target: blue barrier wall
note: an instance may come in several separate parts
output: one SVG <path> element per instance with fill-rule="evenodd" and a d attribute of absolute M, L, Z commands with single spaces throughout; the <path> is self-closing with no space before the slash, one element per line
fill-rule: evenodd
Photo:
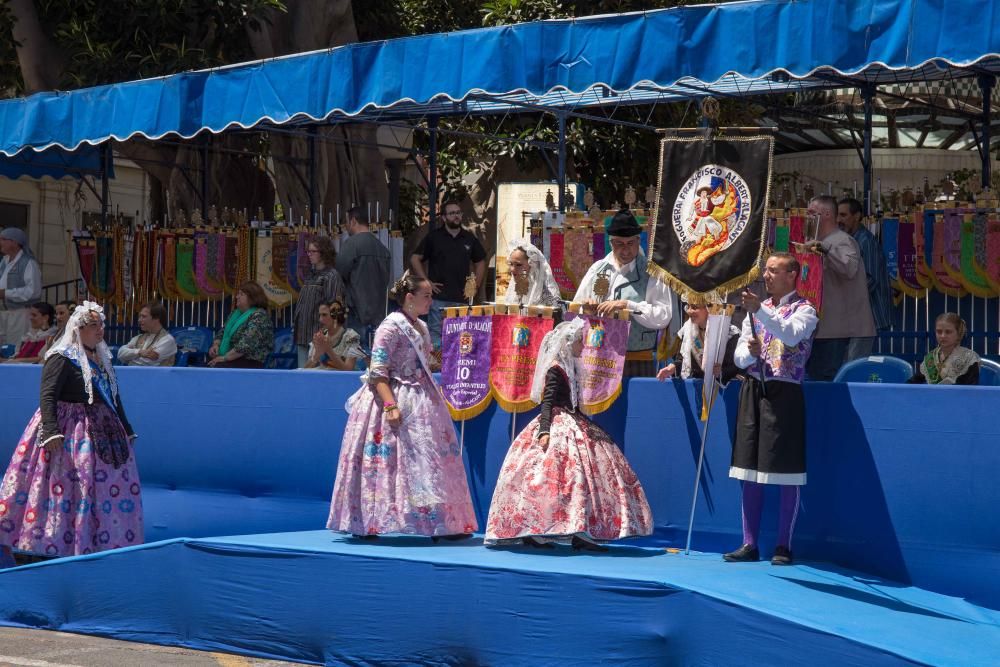
<path fill-rule="evenodd" d="M 1000 525 L 995 516 L 1000 503 L 1000 388 L 808 383 L 808 473 L 794 545 L 797 556 L 837 564 L 1000 608 L 1000 581 L 989 574 L 1000 570 Z M 317 529 L 325 524 L 344 422 L 346 398 L 359 386 L 356 373 L 120 368 L 119 375 L 125 406 L 140 438 L 136 448 L 144 489 L 148 540 Z M 634 379 L 621 399 L 597 420 L 616 437 L 644 484 L 656 520 L 658 541 L 683 547 L 701 435 L 699 384 Z M 719 551 L 739 546 L 739 485 L 728 478 L 731 433 L 734 427 L 738 382 L 723 393 L 710 420 L 706 460 L 695 525 L 694 549 Z M 494 406 L 465 426 L 465 452 L 473 496 L 482 529 L 497 476 L 510 439 L 510 415 Z M 37 403 L 39 367 L 0 366 L 0 459 L 6 462 Z M 762 542 L 767 551 L 774 540 L 774 494 L 770 494 Z M 532 415 L 518 415 L 517 429 L 526 424 Z"/>

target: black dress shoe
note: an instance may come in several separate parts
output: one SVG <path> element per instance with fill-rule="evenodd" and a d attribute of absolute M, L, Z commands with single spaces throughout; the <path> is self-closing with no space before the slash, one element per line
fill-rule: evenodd
<path fill-rule="evenodd" d="M 535 537 L 530 536 L 522 538 L 522 543 L 527 546 L 535 548 L 544 549 L 554 549 L 554 544 L 536 539 Z"/>
<path fill-rule="evenodd" d="M 784 546 L 778 545 L 775 548 L 771 561 L 771 565 L 791 565 L 793 562 L 792 554 L 789 548 Z"/>
<path fill-rule="evenodd" d="M 571 540 L 571 545 L 574 550 L 579 550 L 598 552 L 607 552 L 608 548 L 599 544 L 586 540 L 582 539 L 577 536 L 573 536 Z"/>
<path fill-rule="evenodd" d="M 755 562 L 759 561 L 759 552 L 758 548 L 745 543 L 738 550 L 724 554 L 723 557 L 726 562 Z"/>
<path fill-rule="evenodd" d="M 460 534 L 456 534 L 437 536 L 431 536 L 432 542 L 437 544 L 439 540 L 456 541 L 467 539 L 472 537 L 472 533 L 464 533 Z"/>

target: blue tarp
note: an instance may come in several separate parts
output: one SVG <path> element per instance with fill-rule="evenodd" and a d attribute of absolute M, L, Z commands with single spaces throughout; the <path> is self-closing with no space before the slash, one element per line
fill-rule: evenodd
<path fill-rule="evenodd" d="M 976 65 L 978 72 L 1000 72 L 1000 6 L 974 0 L 762 0 L 566 20 L 558 20 L 358 44 L 277 59 L 67 92 L 56 92 L 0 102 L 0 151 L 9 155 L 28 147 L 38 150 L 55 144 L 67 148 L 136 136 L 157 138 L 172 134 L 190 138 L 204 129 L 213 132 L 261 124 L 358 117 L 388 108 L 405 113 L 491 113 L 527 104 L 555 107 L 628 103 L 676 99 L 704 94 L 706 84 L 716 93 L 741 95 L 870 81 L 889 83 L 904 79 L 931 79 L 952 76 L 950 68 Z"/>
<path fill-rule="evenodd" d="M 101 153 L 99 148 L 93 146 L 85 145 L 72 152 L 56 147 L 50 148 L 42 152 L 24 151 L 12 157 L 0 154 L 0 177 L 15 179 L 23 177 L 38 179 L 47 177 L 57 179 L 69 177 L 79 179 L 90 175 L 101 176 Z M 113 161 L 108 167 L 108 178 L 114 178 Z"/>

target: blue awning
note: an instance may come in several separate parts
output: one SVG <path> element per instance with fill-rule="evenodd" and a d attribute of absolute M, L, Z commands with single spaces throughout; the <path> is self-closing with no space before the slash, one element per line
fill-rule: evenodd
<path fill-rule="evenodd" d="M 22 177 L 40 179 L 47 177 L 58 180 L 64 178 L 80 179 L 86 176 L 100 177 L 101 173 L 101 152 L 99 148 L 88 145 L 84 145 L 71 152 L 59 147 L 52 147 L 40 152 L 25 150 L 13 156 L 0 155 L 0 177 L 15 180 Z M 108 178 L 114 178 L 113 162 L 108 164 Z"/>
<path fill-rule="evenodd" d="M 496 113 L 505 111 L 670 101 L 709 94 L 744 95 L 822 87 L 937 79 L 956 74 L 1000 73 L 1000 4 L 976 0 L 757 0 L 569 20 L 557 20 L 359 44 L 276 59 L 68 92 L 45 93 L 0 102 L 0 152 L 11 155 L 25 148 L 72 147 L 140 136 L 152 139 L 173 135 L 188 138 L 201 132 L 279 124 L 436 113 Z"/>

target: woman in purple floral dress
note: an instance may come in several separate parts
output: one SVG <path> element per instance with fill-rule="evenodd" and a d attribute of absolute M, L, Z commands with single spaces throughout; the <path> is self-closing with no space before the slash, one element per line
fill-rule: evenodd
<path fill-rule="evenodd" d="M 348 401 L 350 416 L 345 428 L 328 523 L 329 530 L 367 537 L 392 533 L 461 539 L 476 531 L 477 525 L 455 428 L 445 403 L 429 369 L 430 339 L 425 325 L 418 318 L 428 312 L 433 298 L 430 283 L 408 273 L 395 284 L 391 294 L 402 309 L 389 315 L 377 329 L 374 340 L 370 368 L 362 378 L 364 385 Z"/>
<path fill-rule="evenodd" d="M 74 310 L 64 331 L 47 354 L 41 380 L 40 405 L 19 442 L 9 466 L 0 483 L 0 568 L 13 565 L 12 548 L 47 556 L 79 555 L 143 543 L 143 520 L 141 491 L 132 442 L 136 437 L 123 411 L 109 349 L 103 340 L 103 309 L 95 303 L 85 302 Z"/>

